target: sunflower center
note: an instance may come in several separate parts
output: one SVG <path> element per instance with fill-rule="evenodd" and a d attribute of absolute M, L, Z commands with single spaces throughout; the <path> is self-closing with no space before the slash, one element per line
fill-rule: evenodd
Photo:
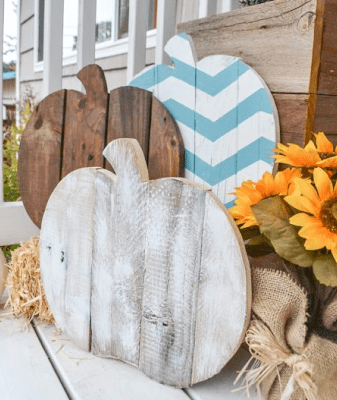
<path fill-rule="evenodd" d="M 337 198 L 335 197 L 324 202 L 322 206 L 320 214 L 320 218 L 325 227 L 327 227 L 331 232 L 336 233 L 337 233 Z"/>
<path fill-rule="evenodd" d="M 321 160 L 323 160 L 333 157 L 335 157 L 337 154 L 333 152 L 318 152 L 319 157 L 320 155 Z"/>

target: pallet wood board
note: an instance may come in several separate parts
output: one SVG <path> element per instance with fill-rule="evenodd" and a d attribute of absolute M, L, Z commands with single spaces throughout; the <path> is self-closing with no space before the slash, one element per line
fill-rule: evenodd
<path fill-rule="evenodd" d="M 58 185 L 48 201 L 41 228 L 40 256 L 42 279 L 49 305 L 59 326 L 78 346 L 99 356 L 116 358 L 136 366 L 148 376 L 160 382 L 178 387 L 185 387 L 213 376 L 228 362 L 240 345 L 249 321 L 251 296 L 249 266 L 242 239 L 233 221 L 220 201 L 208 190 L 183 178 L 149 179 L 146 163 L 138 142 L 133 139 L 118 139 L 108 145 L 104 153 L 116 173 L 97 168 L 79 169 L 66 176 Z"/>
<path fill-rule="evenodd" d="M 24 320 L 16 318 L 8 314 L 10 310 L 4 310 L 0 308 L 0 369 L 1 373 L 0 386 L 1 399 L 16 400 L 22 399 L 29 400 L 45 399 L 56 400 L 67 400 L 69 399 L 50 362 L 41 345 L 41 344 L 32 327 L 27 327 L 23 329 Z"/>
<path fill-rule="evenodd" d="M 193 39 L 198 60 L 216 54 L 226 54 L 239 57 L 250 66 L 255 69 L 266 82 L 275 98 L 281 123 L 281 143 L 293 142 L 303 146 L 311 138 L 313 132 L 323 131 L 336 141 L 337 125 L 329 122 L 323 111 L 334 101 L 337 94 L 337 54 L 335 50 L 337 7 L 335 0 L 279 0 L 236 10 L 195 21 L 179 24 L 177 30 L 189 34 Z M 290 121 L 282 128 L 282 120 Z M 300 108 L 301 118 L 297 115 Z M 294 129 L 288 130 L 290 124 Z"/>
<path fill-rule="evenodd" d="M 150 94 L 143 90 L 127 87 L 115 89 L 108 94 L 104 73 L 98 65 L 89 65 L 81 70 L 78 75 L 86 90 L 85 94 L 72 90 L 62 90 L 53 93 L 42 100 L 31 117 L 22 136 L 19 153 L 18 173 L 20 194 L 28 214 L 37 227 L 40 228 L 44 210 L 49 197 L 59 181 L 70 172 L 81 167 L 104 167 L 111 170 L 111 166 L 105 163 L 102 152 L 107 143 L 117 138 L 124 137 L 135 138 L 139 140 L 150 168 L 150 177 L 182 176 L 183 166 L 183 145 L 179 130 L 173 119 L 162 104 Z"/>
<path fill-rule="evenodd" d="M 197 61 L 192 40 L 188 35 L 180 34 L 170 39 L 165 48 L 173 63 L 173 67 L 166 65 L 157 65 L 143 70 L 129 84 L 152 91 L 157 98 L 162 101 L 177 121 L 183 138 L 185 150 L 185 177 L 195 182 L 211 187 L 214 194 L 228 207 L 233 206 L 235 197 L 231 194 L 245 180 L 250 179 L 256 181 L 260 179 L 265 171 L 273 172 L 274 163 L 272 150 L 279 139 L 279 122 L 276 108 L 273 98 L 266 85 L 253 69 L 249 67 L 238 58 L 224 55 L 214 55 Z"/>

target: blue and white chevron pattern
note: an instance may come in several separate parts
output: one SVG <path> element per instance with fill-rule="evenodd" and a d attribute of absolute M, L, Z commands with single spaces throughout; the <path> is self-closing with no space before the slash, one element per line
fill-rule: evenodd
<path fill-rule="evenodd" d="M 197 63 L 191 38 L 184 33 L 171 38 L 165 49 L 175 66 L 157 65 L 145 69 L 130 82 L 131 85 L 152 91 L 157 98 L 163 102 L 177 122 L 181 132 L 185 148 L 185 177 L 200 184 L 211 187 L 213 191 L 227 207 L 233 206 L 234 196 L 230 194 L 244 181 L 250 179 L 255 181 L 261 178 L 265 171 L 272 172 L 274 163 L 272 149 L 276 147 L 276 142 L 279 136 L 279 128 L 277 112 L 272 96 L 266 85 L 256 72 L 236 57 L 220 55 L 207 57 Z"/>

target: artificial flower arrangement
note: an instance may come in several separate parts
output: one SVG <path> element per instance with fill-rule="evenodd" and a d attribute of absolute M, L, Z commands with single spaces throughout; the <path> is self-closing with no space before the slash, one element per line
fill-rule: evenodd
<path fill-rule="evenodd" d="M 274 177 L 267 171 L 259 182 L 246 181 L 234 193 L 237 197 L 235 204 L 229 211 L 239 226 L 243 236 L 247 241 L 247 246 L 270 245 L 280 257 L 300 267 L 312 267 L 313 272 L 318 281 L 327 286 L 337 286 L 337 146 L 335 150 L 332 144 L 321 131 L 315 135 L 315 144 L 312 140 L 303 148 L 295 144 L 284 145 L 279 143 L 274 151 L 279 154 L 274 156 L 277 162 L 289 165 L 293 167 L 278 172 Z"/>
<path fill-rule="evenodd" d="M 243 388 L 248 392 L 252 385 L 256 387 L 259 399 L 276 400 L 329 400 L 337 398 L 337 186 L 337 150 L 321 131 L 303 148 L 294 144 L 283 145 L 279 143 L 274 151 L 276 161 L 291 166 L 273 175 L 266 172 L 258 182 L 246 181 L 234 193 L 237 197 L 235 204 L 229 211 L 238 225 L 244 239 L 251 266 L 252 278 L 252 321 L 245 338 L 252 356 L 237 378 L 244 378 Z"/>

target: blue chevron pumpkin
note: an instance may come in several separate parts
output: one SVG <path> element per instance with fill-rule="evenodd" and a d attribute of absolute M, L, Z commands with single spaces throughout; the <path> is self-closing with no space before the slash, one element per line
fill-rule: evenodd
<path fill-rule="evenodd" d="M 250 179 L 254 181 L 260 179 L 265 171 L 272 172 L 274 163 L 271 150 L 276 147 L 276 143 L 279 139 L 279 125 L 276 107 L 272 96 L 262 78 L 251 68 L 236 57 L 221 55 L 209 56 L 197 62 L 191 38 L 185 34 L 179 34 L 170 39 L 165 48 L 175 66 L 159 65 L 146 68 L 131 81 L 130 85 L 149 90 L 164 104 L 176 120 L 181 131 L 185 149 L 185 177 L 198 183 L 211 187 L 213 191 L 227 207 L 232 207 L 235 198 L 231 193 L 244 181 Z"/>

